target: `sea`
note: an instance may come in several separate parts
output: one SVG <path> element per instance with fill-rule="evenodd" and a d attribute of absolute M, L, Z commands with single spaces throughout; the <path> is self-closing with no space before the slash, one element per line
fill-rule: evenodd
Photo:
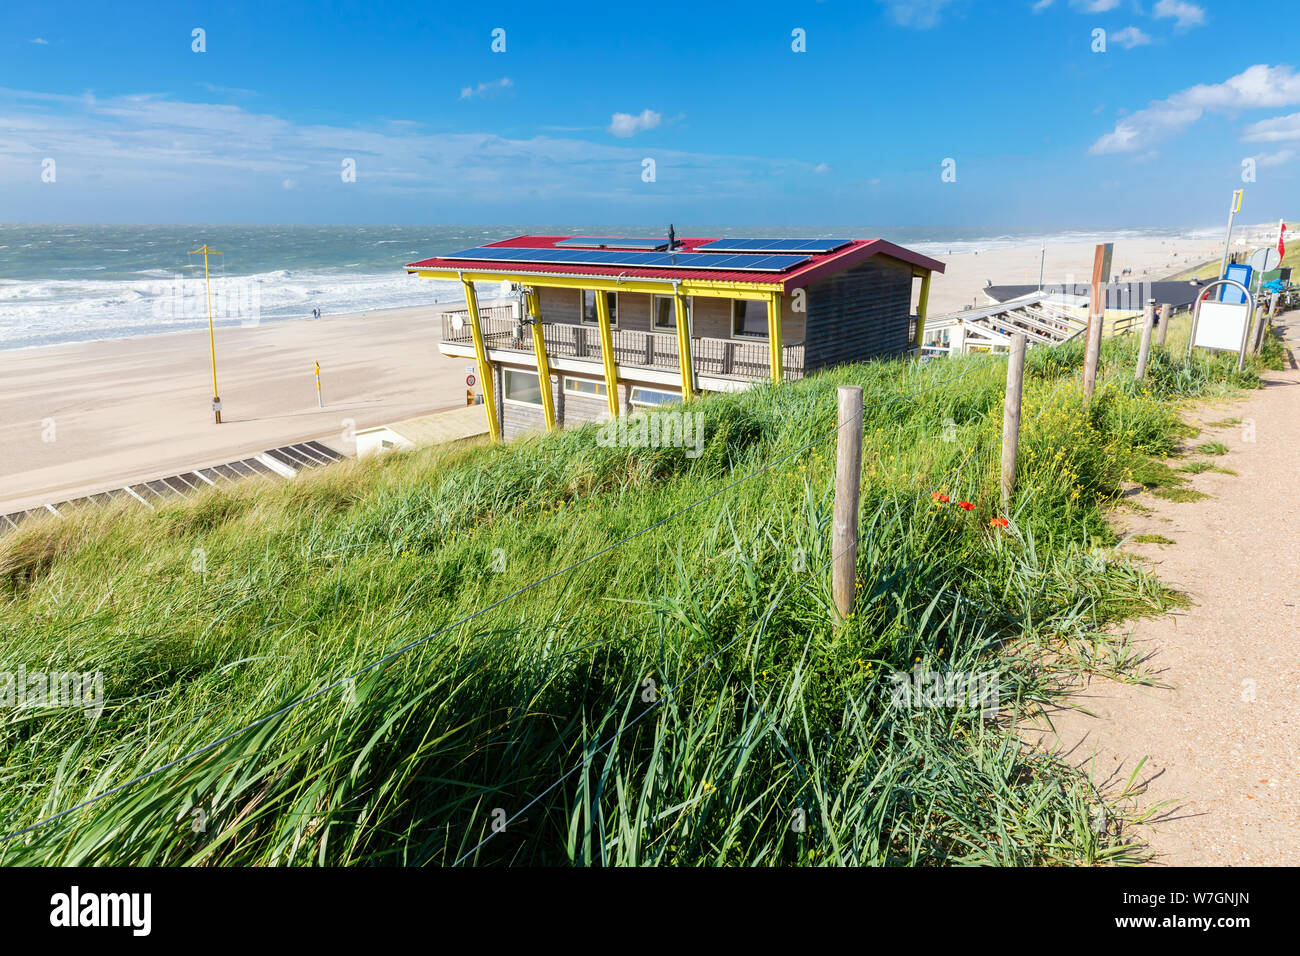
<path fill-rule="evenodd" d="M 322 316 L 438 304 L 462 299 L 459 283 L 421 280 L 404 272 L 405 263 L 524 233 L 560 235 L 666 235 L 666 225 L 595 226 L 569 223 L 465 226 L 185 225 L 90 225 L 0 224 L 0 350 L 185 331 L 207 327 L 209 284 L 204 278 L 204 257 L 193 253 L 205 246 L 221 254 L 207 257 L 214 324 L 224 326 L 308 319 L 318 308 Z M 932 256 L 1025 244 L 1122 240 L 1126 238 L 1201 238 L 1213 231 L 1168 229 L 1053 233 L 910 227 L 739 228 L 678 224 L 677 234 L 725 237 L 780 236 L 881 236 Z"/>

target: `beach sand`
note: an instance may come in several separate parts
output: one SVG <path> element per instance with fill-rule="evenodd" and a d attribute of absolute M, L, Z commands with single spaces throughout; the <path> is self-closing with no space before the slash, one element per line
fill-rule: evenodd
<path fill-rule="evenodd" d="M 218 373 L 224 424 L 214 425 L 210 404 L 209 352 L 206 330 L 0 352 L 0 513 L 15 511 L 254 454 L 286 443 L 316 438 L 347 454 L 355 452 L 347 432 L 464 405 L 466 360 L 440 356 L 438 308 L 420 308 L 277 322 L 217 330 Z M 984 299 L 981 290 L 989 278 L 996 284 L 1037 283 L 1040 246 L 1028 245 L 938 256 L 949 268 L 933 281 L 929 312 L 935 316 Z M 1142 240 L 1116 242 L 1113 269 L 1133 268 L 1136 278 L 1158 278 L 1219 256 L 1222 247 L 1209 240 Z M 1048 245 L 1045 277 L 1047 281 L 1089 281 L 1094 247 L 1088 243 Z M 317 409 L 312 362 L 321 361 L 325 408 Z"/>
<path fill-rule="evenodd" d="M 355 453 L 345 433 L 465 404 L 465 361 L 440 355 L 438 308 L 420 308 L 216 329 L 217 367 L 224 423 L 215 425 L 211 408 L 211 376 L 207 330 L 0 352 L 0 514 L 236 458 L 295 441 L 319 438 L 342 453 Z M 324 409 L 317 408 L 313 362 L 320 361 Z"/>
<path fill-rule="evenodd" d="M 987 301 L 981 290 L 990 279 L 994 285 L 1038 285 L 1042 247 L 1038 244 L 947 255 L 940 251 L 931 255 L 946 264 L 945 273 L 932 278 L 929 312 L 932 316 L 958 311 L 967 305 L 984 306 Z M 1115 279 L 1155 281 L 1192 268 L 1208 260 L 1219 260 L 1224 249 L 1221 241 L 1202 239 L 1137 239 L 1115 241 L 1112 259 L 1112 274 Z M 1043 275 L 1045 283 L 1090 283 L 1096 243 L 1048 244 Z M 1234 252 L 1246 249 L 1245 245 L 1233 245 Z M 1120 277 L 1125 268 L 1133 270 L 1131 275 Z"/>

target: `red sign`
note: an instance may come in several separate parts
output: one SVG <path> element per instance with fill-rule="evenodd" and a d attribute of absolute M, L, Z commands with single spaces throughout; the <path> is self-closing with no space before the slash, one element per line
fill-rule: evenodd
<path fill-rule="evenodd" d="M 475 386 L 476 382 L 476 377 L 472 374 L 466 375 L 466 385 L 471 388 Z"/>

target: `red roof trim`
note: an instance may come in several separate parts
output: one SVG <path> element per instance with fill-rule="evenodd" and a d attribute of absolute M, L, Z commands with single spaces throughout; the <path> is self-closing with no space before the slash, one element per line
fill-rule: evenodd
<path fill-rule="evenodd" d="M 829 253 L 810 255 L 810 261 L 787 273 L 762 273 L 722 270 L 670 270 L 647 268 L 626 268 L 615 271 L 608 267 L 545 263 L 522 263 L 496 264 L 477 261 L 435 257 L 406 264 L 408 271 L 432 270 L 511 274 L 540 273 L 616 278 L 727 282 L 767 287 L 778 285 L 786 293 L 826 278 L 878 255 L 883 255 L 918 268 L 943 274 L 945 267 L 943 263 L 882 239 L 855 240 L 849 245 Z M 489 247 L 532 248 L 556 248 L 555 243 L 574 236 L 549 236 L 523 235 L 485 244 Z M 685 238 L 680 240 L 680 251 L 689 251 L 714 240 L 709 238 Z"/>

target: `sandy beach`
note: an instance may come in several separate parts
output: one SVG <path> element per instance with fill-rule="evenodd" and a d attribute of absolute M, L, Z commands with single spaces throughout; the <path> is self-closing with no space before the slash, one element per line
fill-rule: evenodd
<path fill-rule="evenodd" d="M 239 457 L 291 442 L 317 438 L 350 454 L 349 429 L 374 426 L 464 404 L 465 361 L 439 355 L 437 309 L 420 307 L 217 329 L 218 370 L 224 424 L 212 422 L 207 333 L 200 331 L 0 351 L 0 511 L 13 511 Z M 948 271 L 934 279 L 929 314 L 937 315 L 985 300 L 981 291 L 989 279 L 996 283 L 1037 283 L 1041 248 L 1036 244 L 943 256 Z M 1222 247 L 1210 240 L 1143 239 L 1115 243 L 1114 272 L 1130 268 L 1135 278 L 1158 278 L 1218 256 Z M 1090 242 L 1048 245 L 1044 277 L 1048 281 L 1088 281 L 1094 248 Z M 321 362 L 325 408 L 317 409 L 312 362 Z"/>
<path fill-rule="evenodd" d="M 464 363 L 438 353 L 438 308 L 388 311 L 217 329 L 216 340 L 223 424 L 213 422 L 208 335 L 202 331 L 0 351 L 0 511 L 14 511 L 192 467 L 218 463 L 294 441 L 320 438 L 341 452 L 353 453 L 346 432 L 464 404 Z M 313 362 L 321 362 L 324 408 L 317 409 Z"/>
<path fill-rule="evenodd" d="M 931 254 L 947 265 L 944 274 L 933 276 L 929 312 L 933 316 L 956 311 L 967 305 L 985 305 L 986 300 L 981 291 L 990 280 L 994 284 L 1038 284 L 1043 246 L 1034 244 L 947 255 L 941 251 Z M 1222 239 L 1136 239 L 1115 241 L 1112 259 L 1112 274 L 1116 279 L 1156 280 L 1220 257 L 1223 250 Z M 1091 279 L 1095 242 L 1047 244 L 1043 275 L 1044 283 L 1088 283 Z M 1255 247 L 1233 244 L 1234 251 Z M 1120 277 L 1123 269 L 1131 269 L 1131 275 Z"/>

